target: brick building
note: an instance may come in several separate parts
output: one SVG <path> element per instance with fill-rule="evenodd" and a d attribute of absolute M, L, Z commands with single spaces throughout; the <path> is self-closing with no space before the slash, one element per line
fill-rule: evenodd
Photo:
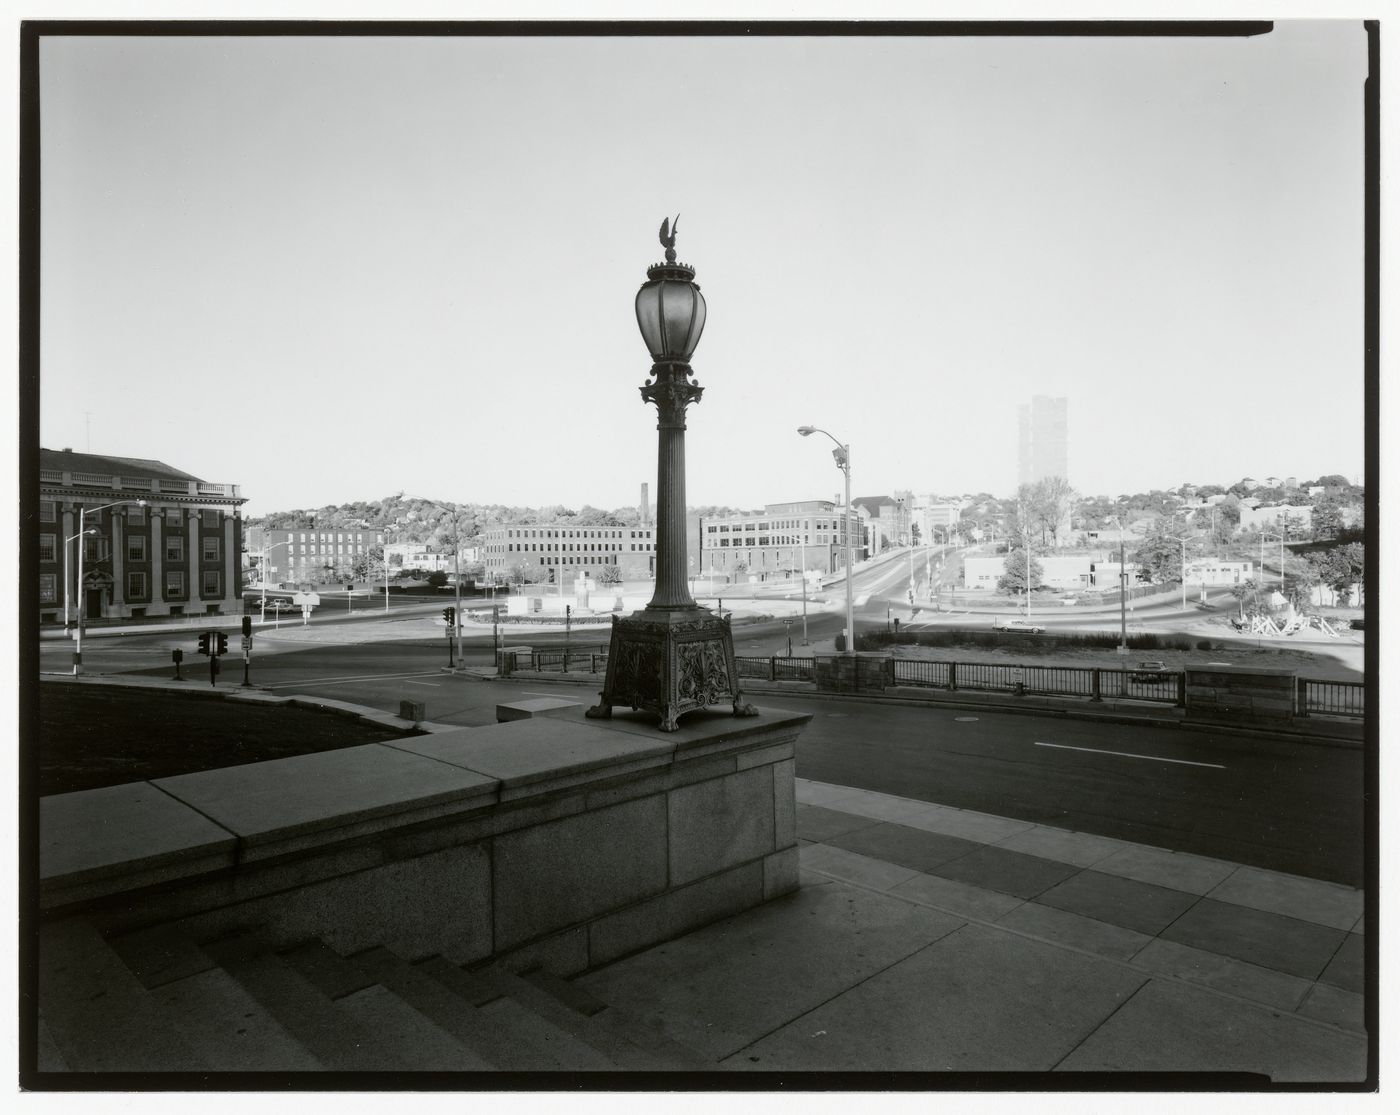
<path fill-rule="evenodd" d="M 75 621 L 81 593 L 87 619 L 234 613 L 241 611 L 242 497 L 236 484 L 208 482 L 155 460 L 40 449 L 38 538 L 40 622 Z M 83 544 L 83 584 L 79 587 L 77 544 Z M 84 527 L 94 533 L 78 538 Z M 81 525 L 80 513 L 89 510 Z"/>

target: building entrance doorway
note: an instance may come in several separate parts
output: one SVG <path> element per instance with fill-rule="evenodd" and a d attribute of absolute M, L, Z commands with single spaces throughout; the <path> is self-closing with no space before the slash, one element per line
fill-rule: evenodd
<path fill-rule="evenodd" d="M 86 592 L 85 619 L 101 618 L 103 614 L 103 606 L 104 590 L 100 588 L 88 588 Z"/>

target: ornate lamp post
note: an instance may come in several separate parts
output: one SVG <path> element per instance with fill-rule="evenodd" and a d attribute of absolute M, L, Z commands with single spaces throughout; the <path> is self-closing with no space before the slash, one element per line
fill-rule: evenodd
<path fill-rule="evenodd" d="M 645 608 L 626 617 L 614 617 L 605 683 L 597 705 L 587 710 L 588 717 L 605 718 L 619 705 L 658 714 L 660 731 L 676 731 L 678 717 L 730 698 L 735 715 L 757 715 L 757 709 L 742 702 L 729 622 L 692 600 L 687 583 L 685 468 L 684 436 L 686 406 L 700 400 L 703 390 L 694 380 L 689 361 L 705 325 L 706 305 L 691 266 L 676 262 L 674 226 L 663 220 L 660 235 L 667 262 L 652 265 L 634 303 L 638 324 L 653 361 L 649 379 L 640 389 L 643 401 L 658 406 L 658 455 L 656 572 L 654 596 Z"/>

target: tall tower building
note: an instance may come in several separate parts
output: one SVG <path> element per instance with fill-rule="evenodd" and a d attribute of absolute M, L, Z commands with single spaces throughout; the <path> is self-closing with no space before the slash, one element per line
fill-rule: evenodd
<path fill-rule="evenodd" d="M 1057 476 L 1068 479 L 1068 442 L 1067 399 L 1063 397 L 1038 396 L 1029 403 L 1018 407 L 1018 483 L 1023 484 L 1033 483 L 1050 476 Z"/>

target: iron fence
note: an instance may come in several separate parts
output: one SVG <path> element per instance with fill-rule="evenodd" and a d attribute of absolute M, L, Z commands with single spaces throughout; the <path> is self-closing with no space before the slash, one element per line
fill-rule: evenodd
<path fill-rule="evenodd" d="M 1116 668 L 1025 665 L 891 658 L 888 663 L 890 685 L 900 686 L 1086 698 L 1090 700 L 1123 699 L 1178 705 L 1185 704 L 1185 671 Z M 1366 714 L 1363 683 L 1297 679 L 1296 714 L 1303 717 L 1313 714 L 1361 718 Z M 605 674 L 608 658 L 605 648 L 569 650 L 540 648 L 518 657 L 514 667 L 539 671 Z M 816 682 L 816 658 L 775 656 L 771 657 L 735 657 L 738 677 L 772 681 Z"/>
<path fill-rule="evenodd" d="M 1356 717 L 1365 717 L 1365 689 L 1362 683 L 1336 681 L 1327 681 L 1298 678 L 1297 713 L 1302 716 L 1314 714 Z"/>
<path fill-rule="evenodd" d="M 762 658 L 758 657 L 735 657 L 737 676 L 774 681 L 796 680 L 816 682 L 815 657 L 790 657 L 778 656 Z"/>

